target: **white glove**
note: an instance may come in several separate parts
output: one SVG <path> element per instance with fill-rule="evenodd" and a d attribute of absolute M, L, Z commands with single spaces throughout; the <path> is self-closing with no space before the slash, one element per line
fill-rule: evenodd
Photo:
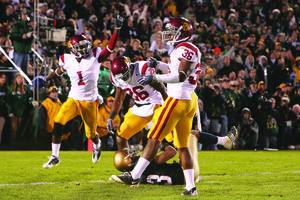
<path fill-rule="evenodd" d="M 14 114 L 12 113 L 11 112 L 8 116 L 12 118 L 13 116 L 14 118 Z"/>
<path fill-rule="evenodd" d="M 107 124 L 107 129 L 108 133 L 112 134 L 113 135 L 114 135 L 113 128 L 113 120 L 112 119 L 108 119 Z"/>
<path fill-rule="evenodd" d="M 32 104 L 34 107 L 38 107 L 39 105 L 38 101 L 33 101 Z"/>
<path fill-rule="evenodd" d="M 97 97 L 97 99 L 99 103 L 99 105 L 103 104 L 104 100 L 102 96 L 98 94 Z"/>
<path fill-rule="evenodd" d="M 26 34 L 27 38 L 30 38 L 32 36 L 33 32 L 29 32 Z"/>

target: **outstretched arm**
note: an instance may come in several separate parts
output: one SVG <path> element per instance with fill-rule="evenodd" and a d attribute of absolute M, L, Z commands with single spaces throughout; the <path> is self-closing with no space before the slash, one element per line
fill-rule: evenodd
<path fill-rule="evenodd" d="M 123 22 L 123 18 L 119 15 L 116 15 L 115 13 L 115 29 L 113 34 L 108 44 L 104 50 L 103 50 L 98 58 L 98 62 L 100 63 L 106 60 L 111 53 L 112 53 L 115 48 L 120 34 L 120 30 L 122 26 Z"/>
<path fill-rule="evenodd" d="M 65 71 L 62 66 L 58 68 L 54 71 L 48 76 L 46 77 L 45 81 L 46 81 L 56 78 L 60 77 Z"/>

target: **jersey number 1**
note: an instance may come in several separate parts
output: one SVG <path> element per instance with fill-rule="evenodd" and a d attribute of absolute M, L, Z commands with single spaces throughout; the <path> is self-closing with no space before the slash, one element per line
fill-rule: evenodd
<path fill-rule="evenodd" d="M 79 77 L 79 80 L 78 85 L 85 85 L 85 82 L 83 82 L 83 77 L 81 72 L 83 71 L 78 71 L 77 73 Z"/>

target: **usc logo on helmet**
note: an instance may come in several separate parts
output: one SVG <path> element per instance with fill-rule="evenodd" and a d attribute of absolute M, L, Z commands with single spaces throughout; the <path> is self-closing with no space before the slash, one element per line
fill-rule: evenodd
<path fill-rule="evenodd" d="M 189 31 L 190 29 L 190 25 L 188 23 L 184 22 L 182 26 L 183 26 L 183 31 Z"/>

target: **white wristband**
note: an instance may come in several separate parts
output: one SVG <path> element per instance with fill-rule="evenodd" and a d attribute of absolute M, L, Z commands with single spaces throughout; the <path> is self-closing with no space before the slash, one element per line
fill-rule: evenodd
<path fill-rule="evenodd" d="M 61 76 L 63 74 L 59 75 L 57 72 L 58 68 L 55 70 L 55 74 L 58 76 Z"/>
<path fill-rule="evenodd" d="M 157 79 L 158 82 L 171 83 L 178 83 L 179 81 L 179 73 L 177 72 L 173 72 L 175 73 L 160 75 L 155 75 Z"/>

